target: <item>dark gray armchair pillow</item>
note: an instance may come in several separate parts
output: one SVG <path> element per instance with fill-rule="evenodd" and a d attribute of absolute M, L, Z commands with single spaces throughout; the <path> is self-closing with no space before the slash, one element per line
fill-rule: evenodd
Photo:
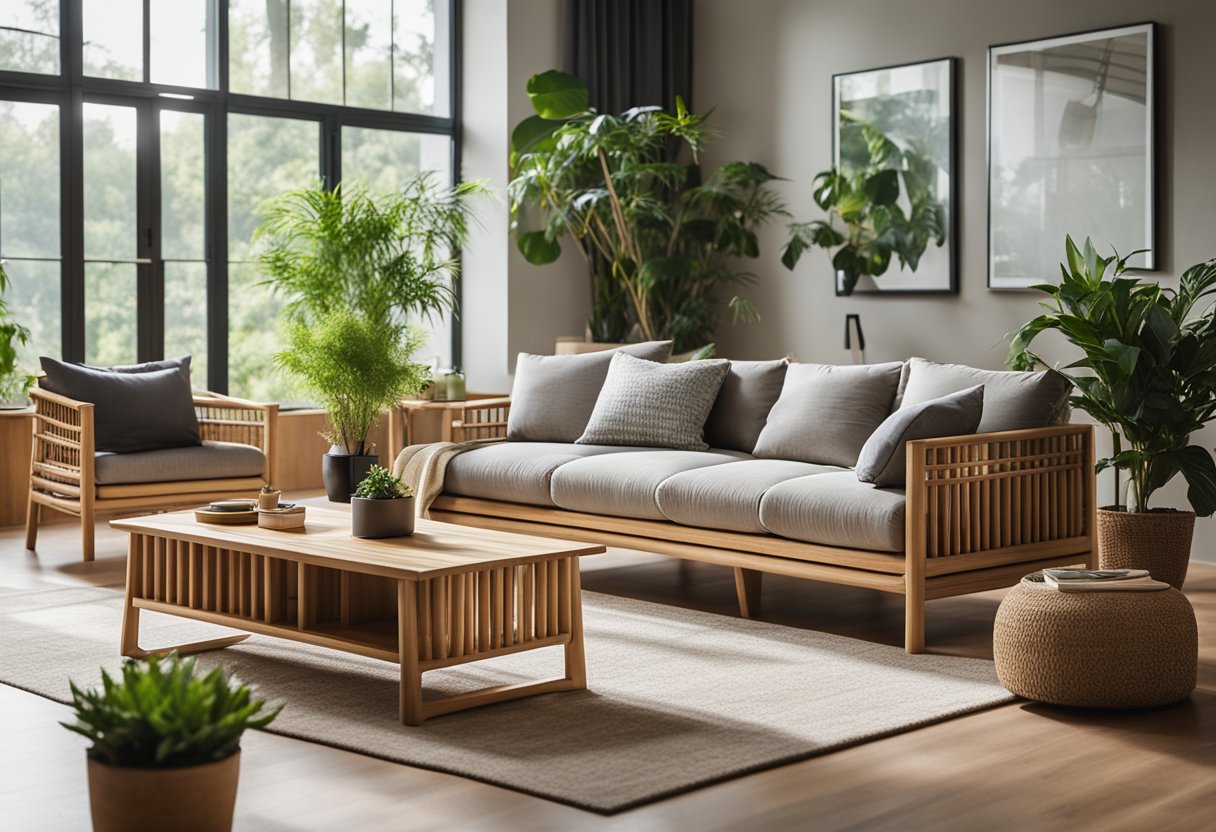
<path fill-rule="evenodd" d="M 618 349 L 580 355 L 561 355 L 545 356 L 520 353 L 517 360 L 506 437 L 510 441 L 561 442 L 574 443 L 586 428 L 615 354 L 620 352 L 650 361 L 667 362 L 671 353 L 672 341 L 657 341 L 629 345 Z"/>
<path fill-rule="evenodd" d="M 766 423 L 770 410 L 780 396 L 788 364 L 786 359 L 768 361 L 732 361 L 705 426 L 705 441 L 712 447 L 751 453 Z"/>
<path fill-rule="evenodd" d="M 882 423 L 865 443 L 858 458 L 856 473 L 859 480 L 881 487 L 903 487 L 906 482 L 906 443 L 911 440 L 975 434 L 980 423 L 984 408 L 984 385 L 978 385 L 962 391 L 907 406 L 897 410 Z"/>
<path fill-rule="evenodd" d="M 191 384 L 191 366 L 192 356 L 186 355 L 173 358 L 146 362 L 128 365 L 117 365 L 109 367 L 103 367 L 86 364 L 79 365 L 92 369 L 119 373 L 134 374 L 143 373 L 166 369 L 178 369 L 186 379 L 187 384 Z"/>
<path fill-rule="evenodd" d="M 147 371 L 117 371 L 62 362 L 42 356 L 40 360 L 44 375 L 39 386 L 51 392 L 94 405 L 94 450 L 125 453 L 202 444 L 189 378 L 178 365 Z"/>

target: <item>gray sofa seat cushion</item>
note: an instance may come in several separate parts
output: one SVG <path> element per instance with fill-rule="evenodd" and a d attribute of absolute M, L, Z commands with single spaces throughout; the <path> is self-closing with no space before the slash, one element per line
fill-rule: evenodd
<path fill-rule="evenodd" d="M 856 467 L 858 480 L 882 487 L 904 487 L 906 482 L 907 441 L 974 434 L 982 416 L 984 397 L 983 384 L 962 391 L 901 408 L 886 419 L 863 446 Z"/>
<path fill-rule="evenodd" d="M 445 493 L 468 497 L 554 507 L 550 492 L 550 480 L 554 471 L 566 463 L 582 458 L 623 451 L 635 451 L 635 448 L 540 442 L 506 442 L 488 445 L 464 452 L 451 459 L 446 469 L 444 484 Z"/>
<path fill-rule="evenodd" d="M 508 417 L 507 438 L 513 441 L 554 442 L 575 442 L 586 428 L 605 380 L 614 353 L 619 351 L 646 360 L 666 362 L 671 354 L 671 340 L 627 345 L 621 349 L 580 355 L 561 355 L 545 356 L 520 353 L 517 359 L 512 394 L 512 406 Z"/>
<path fill-rule="evenodd" d="M 785 359 L 770 361 L 732 361 L 704 428 L 705 440 L 710 447 L 735 450 L 750 453 L 754 450 L 758 438 L 765 425 L 770 411 L 780 395 L 789 362 Z"/>
<path fill-rule="evenodd" d="M 759 508 L 764 494 L 775 485 L 795 478 L 846 470 L 832 466 L 824 466 L 792 461 L 751 459 L 691 470 L 672 475 L 658 486 L 656 497 L 660 510 L 668 519 L 683 525 L 760 534 L 767 531 L 760 521 Z"/>
<path fill-rule="evenodd" d="M 854 472 L 845 471 L 797 478 L 775 485 L 764 494 L 760 504 L 760 520 L 765 529 L 781 537 L 832 546 L 901 553 L 905 547 L 905 492 L 901 489 L 884 489 L 858 481 Z"/>
<path fill-rule="evenodd" d="M 264 475 L 266 464 L 265 456 L 259 448 L 237 443 L 206 441 L 200 445 L 129 453 L 97 452 L 94 459 L 96 482 L 101 485 L 129 484 L 254 477 Z"/>
<path fill-rule="evenodd" d="M 979 385 L 984 385 L 984 406 L 977 432 L 981 433 L 1042 427 L 1067 421 L 1071 384 L 1065 376 L 1053 370 L 1037 372 L 993 371 L 956 364 L 945 364 L 914 357 L 908 362 L 898 407 L 903 408 Z"/>
<path fill-rule="evenodd" d="M 553 472 L 551 480 L 551 496 L 554 504 L 567 510 L 640 519 L 666 520 L 659 507 L 656 496 L 659 487 L 667 478 L 684 471 L 724 464 L 749 457 L 743 453 L 721 450 L 697 451 L 664 450 L 637 450 L 599 455 L 567 462 Z"/>

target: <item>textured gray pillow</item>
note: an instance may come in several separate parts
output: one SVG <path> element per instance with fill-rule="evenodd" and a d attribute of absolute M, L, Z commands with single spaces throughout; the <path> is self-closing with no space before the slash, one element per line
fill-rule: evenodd
<path fill-rule="evenodd" d="M 791 364 L 787 369 L 781 395 L 773 407 L 752 453 L 759 458 L 772 458 L 848 467 L 854 466 L 862 447 L 873 432 L 889 416 L 900 377 L 902 362 L 855 366 L 840 366 L 816 364 Z"/>
<path fill-rule="evenodd" d="M 586 429 L 577 444 L 633 446 L 695 450 L 705 450 L 708 446 L 703 440 L 704 425 L 729 368 L 729 361 L 722 359 L 703 360 L 677 364 L 662 364 L 619 353 L 612 357 L 609 371 Z"/>
<path fill-rule="evenodd" d="M 574 442 L 585 430 L 608 372 L 613 356 L 618 352 L 657 362 L 666 362 L 671 354 L 672 341 L 658 341 L 630 345 L 615 350 L 568 356 L 543 356 L 520 353 L 517 360 L 512 393 L 512 405 L 508 418 L 507 440 L 515 441 Z"/>
<path fill-rule="evenodd" d="M 881 487 L 904 487 L 906 478 L 906 442 L 912 440 L 974 434 L 980 422 L 984 408 L 984 385 L 978 385 L 962 391 L 904 407 L 896 411 L 883 422 L 865 443 L 859 455 L 856 467 L 857 479 Z"/>
<path fill-rule="evenodd" d="M 90 369 L 120 373 L 135 374 L 167 369 L 178 369 L 186 379 L 187 384 L 191 384 L 191 364 L 192 356 L 186 355 L 179 357 L 127 365 L 117 365 L 109 367 L 103 367 L 86 364 L 79 365 Z"/>
<path fill-rule="evenodd" d="M 123 453 L 202 444 L 189 381 L 178 366 L 144 372 L 118 372 L 62 362 L 42 356 L 40 360 L 45 375 L 39 385 L 51 392 L 94 405 L 94 450 Z"/>
<path fill-rule="evenodd" d="M 981 384 L 985 387 L 983 414 L 977 432 L 981 433 L 1042 427 L 1067 421 L 1071 384 L 1065 376 L 1053 370 L 1033 372 L 990 371 L 957 364 L 945 364 L 914 357 L 908 363 L 908 370 L 899 407 L 903 408 Z"/>
<path fill-rule="evenodd" d="M 705 440 L 711 447 L 735 450 L 751 453 L 764 426 L 771 408 L 780 396 L 788 364 L 786 359 L 771 361 L 731 361 L 729 370 L 705 426 Z"/>

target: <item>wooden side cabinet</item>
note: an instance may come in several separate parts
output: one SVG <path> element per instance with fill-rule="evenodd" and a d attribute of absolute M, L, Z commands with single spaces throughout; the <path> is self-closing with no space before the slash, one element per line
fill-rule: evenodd
<path fill-rule="evenodd" d="M 33 426 L 33 407 L 20 410 L 0 410 L 0 527 L 23 526 L 26 518 Z"/>

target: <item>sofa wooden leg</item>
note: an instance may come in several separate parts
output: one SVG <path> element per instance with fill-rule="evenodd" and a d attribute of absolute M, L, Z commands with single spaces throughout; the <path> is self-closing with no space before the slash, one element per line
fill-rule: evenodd
<path fill-rule="evenodd" d="M 94 560 L 95 550 L 95 518 L 93 510 L 90 506 L 87 510 L 82 510 L 81 519 L 82 559 L 85 562 L 90 562 Z"/>
<path fill-rule="evenodd" d="M 909 582 L 905 588 L 905 649 L 907 653 L 916 654 L 925 652 L 925 590 L 923 582 Z"/>
<path fill-rule="evenodd" d="M 25 549 L 31 551 L 35 549 L 36 545 L 41 512 L 41 505 L 32 499 L 28 501 L 25 529 Z"/>
<path fill-rule="evenodd" d="M 756 570 L 734 567 L 734 574 L 740 614 L 742 618 L 757 618 L 760 612 L 762 581 L 763 573 Z"/>

